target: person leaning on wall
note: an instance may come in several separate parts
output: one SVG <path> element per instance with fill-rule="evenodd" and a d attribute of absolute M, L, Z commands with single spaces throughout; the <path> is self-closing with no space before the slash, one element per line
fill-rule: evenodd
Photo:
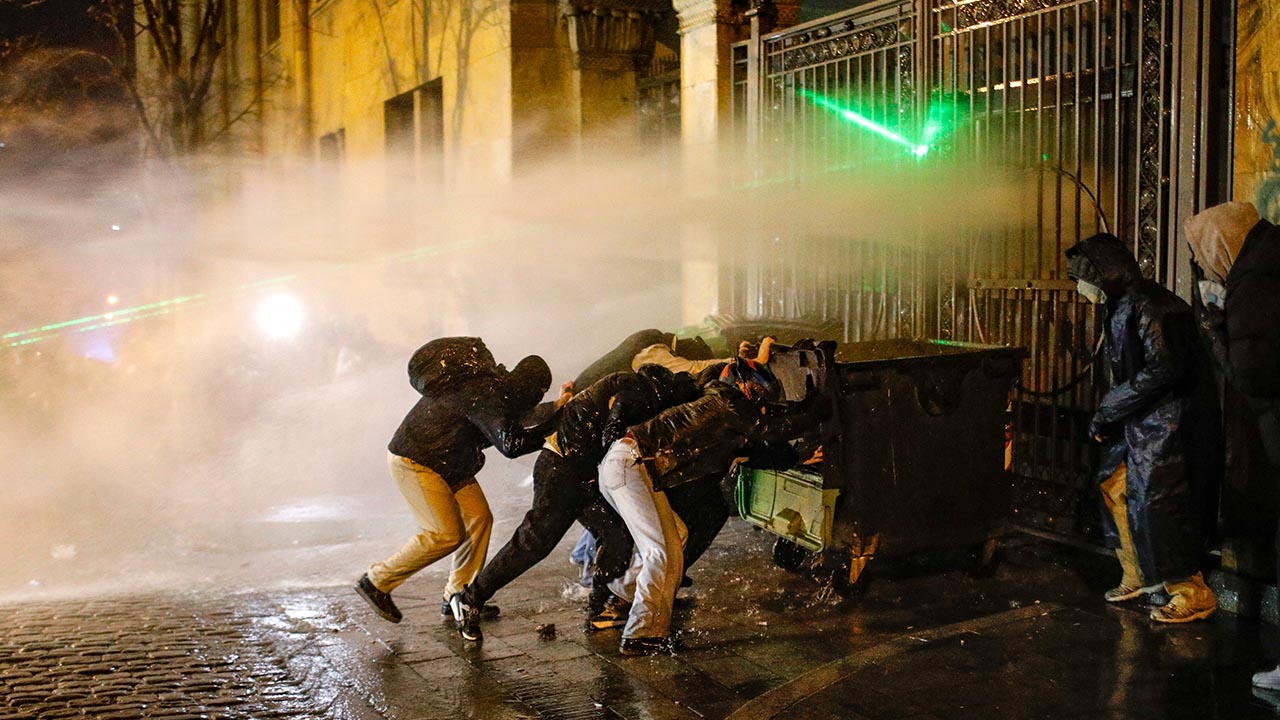
<path fill-rule="evenodd" d="M 1186 240 L 1192 252 L 1196 282 L 1193 294 L 1198 323 L 1226 380 L 1243 396 L 1256 421 L 1272 481 L 1280 487 L 1280 229 L 1260 216 L 1251 203 L 1233 202 L 1214 206 L 1188 219 L 1184 227 Z M 1253 675 L 1254 686 L 1280 691 L 1280 667 Z M 1280 527 L 1276 536 L 1277 560 L 1280 564 Z"/>
<path fill-rule="evenodd" d="M 1162 588 L 1171 596 L 1167 603 L 1151 609 L 1151 620 L 1166 623 L 1183 623 L 1206 618 L 1216 610 L 1216 598 L 1201 575 L 1204 503 L 1217 486 L 1222 464 L 1211 461 L 1216 451 L 1212 378 L 1200 355 L 1191 307 L 1162 285 L 1142 277 L 1137 261 L 1127 247 L 1113 235 L 1098 234 L 1066 250 L 1068 275 L 1088 301 L 1104 306 L 1105 351 L 1112 377 L 1111 389 L 1102 398 L 1089 426 L 1089 436 L 1101 445 L 1101 461 L 1095 473 L 1105 508 L 1102 519 L 1109 546 L 1115 548 L 1122 572 L 1120 584 L 1103 595 L 1108 603 L 1134 602 Z"/>

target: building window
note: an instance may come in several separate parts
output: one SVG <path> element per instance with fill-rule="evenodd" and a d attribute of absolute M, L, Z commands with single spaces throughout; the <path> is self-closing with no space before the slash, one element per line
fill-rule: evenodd
<path fill-rule="evenodd" d="M 411 164 L 418 179 L 427 182 L 439 182 L 443 181 L 444 117 L 442 82 L 439 78 L 385 101 L 384 106 L 384 127 L 387 156 L 393 160 Z"/>
<path fill-rule="evenodd" d="M 325 134 L 319 138 L 318 147 L 318 154 L 320 161 L 328 163 L 340 163 L 345 157 L 345 130 L 341 128 L 335 131 Z"/>

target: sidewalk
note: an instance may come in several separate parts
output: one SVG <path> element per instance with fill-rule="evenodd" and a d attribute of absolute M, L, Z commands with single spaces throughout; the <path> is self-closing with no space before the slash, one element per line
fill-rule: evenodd
<path fill-rule="evenodd" d="M 1153 626 L 1140 611 L 1105 606 L 1098 598 L 1110 579 L 1106 561 L 1025 540 L 1010 550 L 994 577 L 978 580 L 957 569 L 914 570 L 874 564 L 867 592 L 848 601 L 824 592 L 813 581 L 774 568 L 769 561 L 770 537 L 734 521 L 691 574 L 696 582 L 676 611 L 689 650 L 676 657 L 624 658 L 617 653 L 617 633 L 583 634 L 580 601 L 569 596 L 577 569 L 566 562 L 572 536 L 546 562 L 495 597 L 503 617 L 486 625 L 483 644 L 465 644 L 440 616 L 435 577 L 416 578 L 395 594 L 406 620 L 396 626 L 378 619 L 348 587 L 222 595 L 207 592 L 0 605 L 0 719 L 5 718 L 504 718 L 846 718 L 874 720 L 1188 717 L 1259 718 L 1280 716 L 1250 691 L 1249 675 L 1275 659 L 1275 629 L 1223 615 L 1191 626 Z M 554 623 L 555 637 L 542 637 L 536 628 Z"/>

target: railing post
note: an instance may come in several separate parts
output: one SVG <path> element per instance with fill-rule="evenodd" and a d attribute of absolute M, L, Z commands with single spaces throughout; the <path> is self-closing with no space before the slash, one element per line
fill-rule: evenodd
<path fill-rule="evenodd" d="M 771 31 L 777 26 L 778 10 L 773 0 L 752 0 L 750 8 L 745 14 L 750 24 L 750 37 L 747 48 L 746 107 L 746 134 L 747 152 L 753 173 L 758 171 L 758 156 L 761 130 L 762 82 L 764 70 L 762 66 L 763 36 Z"/>

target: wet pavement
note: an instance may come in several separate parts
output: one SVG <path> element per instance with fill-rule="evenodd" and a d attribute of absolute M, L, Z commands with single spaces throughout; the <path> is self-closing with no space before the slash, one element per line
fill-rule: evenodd
<path fill-rule="evenodd" d="M 584 634 L 569 536 L 553 556 L 495 597 L 503 617 L 485 624 L 485 642 L 465 645 L 439 614 L 440 573 L 426 571 L 395 593 L 406 620 L 397 626 L 381 621 L 347 586 L 231 593 L 210 589 L 27 601 L 0 606 L 0 718 L 132 717 L 311 718 L 816 718 L 907 720 L 979 718 L 1258 718 L 1279 716 L 1280 699 L 1253 695 L 1249 674 L 1277 660 L 1275 628 L 1225 615 L 1183 627 L 1153 626 L 1140 610 L 1107 606 L 1097 598 L 1112 578 L 1106 559 L 1021 538 L 1009 543 L 994 577 L 976 578 L 963 569 L 963 557 L 872 564 L 864 592 L 843 600 L 813 580 L 771 566 L 769 536 L 733 521 L 696 568 L 676 612 L 688 649 L 674 657 L 627 658 L 617 654 L 617 632 Z M 553 637 L 537 631 L 553 623 Z"/>

